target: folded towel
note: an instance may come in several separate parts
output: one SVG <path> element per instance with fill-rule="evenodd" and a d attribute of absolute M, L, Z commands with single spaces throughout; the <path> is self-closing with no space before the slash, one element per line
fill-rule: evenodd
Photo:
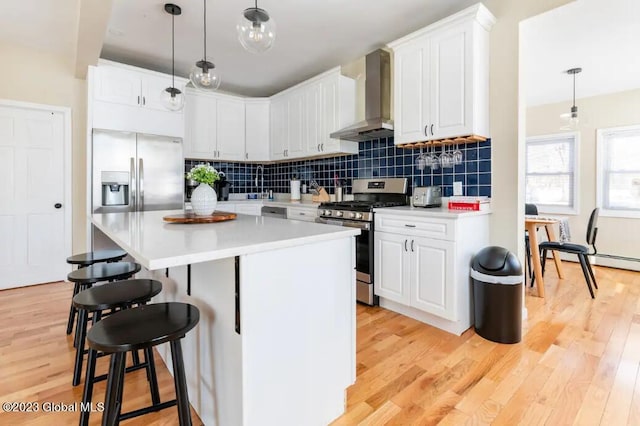
<path fill-rule="evenodd" d="M 559 241 L 562 242 L 569 242 L 571 239 L 569 223 L 568 219 L 564 218 L 562 218 L 559 222 Z"/>

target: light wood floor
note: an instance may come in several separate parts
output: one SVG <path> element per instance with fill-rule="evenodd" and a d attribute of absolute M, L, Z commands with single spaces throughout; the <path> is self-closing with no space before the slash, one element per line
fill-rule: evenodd
<path fill-rule="evenodd" d="M 471 330 L 457 337 L 383 309 L 358 306 L 357 383 L 348 390 L 347 411 L 334 425 L 376 425 L 479 424 L 514 425 L 519 424 L 640 425 L 640 273 L 596 267 L 600 289 L 594 302 L 590 298 L 578 265 L 565 262 L 566 279 L 558 280 L 551 269 L 545 278 L 547 299 L 526 296 L 528 314 L 522 344 L 503 345 L 483 340 Z M 73 388 L 71 382 L 73 359 L 72 342 L 64 333 L 71 286 L 65 282 L 0 292 L 0 401 L 74 402 L 81 400 L 81 387 Z M 0 414 L 0 424 L 77 424 L 77 413 Z M 143 371 L 127 374 L 125 389 L 125 411 L 150 403 L 147 384 Z M 176 409 L 168 409 L 129 421 L 123 424 L 154 425 L 177 424 Z M 157 357 L 162 400 L 174 398 L 172 378 Z M 93 401 L 102 401 L 104 394 L 104 382 L 97 386 Z M 106 372 L 107 359 L 100 359 L 98 369 Z M 92 425 L 99 422 L 100 414 L 93 414 Z M 193 424 L 201 424 L 195 416 Z"/>

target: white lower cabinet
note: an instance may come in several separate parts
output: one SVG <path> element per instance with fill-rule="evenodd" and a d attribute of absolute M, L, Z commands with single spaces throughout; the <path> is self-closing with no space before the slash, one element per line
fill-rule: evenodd
<path fill-rule="evenodd" d="M 374 237 L 374 291 L 380 298 L 381 306 L 459 335 L 473 325 L 471 281 L 468 274 L 471 260 L 477 251 L 488 245 L 488 215 L 461 215 L 456 219 L 426 218 L 418 213 L 413 216 L 376 213 L 376 231 Z M 432 234 L 434 229 L 447 229 L 451 232 L 433 233 L 439 237 L 424 236 Z"/>

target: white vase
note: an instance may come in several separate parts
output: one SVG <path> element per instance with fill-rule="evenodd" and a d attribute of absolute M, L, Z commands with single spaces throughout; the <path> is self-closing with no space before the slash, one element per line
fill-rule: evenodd
<path fill-rule="evenodd" d="M 196 215 L 211 215 L 215 211 L 217 204 L 217 195 L 214 189 L 206 183 L 200 183 L 193 191 L 191 195 L 191 203 L 193 211 Z"/>

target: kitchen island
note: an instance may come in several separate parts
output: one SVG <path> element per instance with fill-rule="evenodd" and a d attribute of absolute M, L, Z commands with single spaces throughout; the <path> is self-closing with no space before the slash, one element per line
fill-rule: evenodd
<path fill-rule="evenodd" d="M 161 217 L 178 211 L 94 214 L 91 222 L 143 266 L 143 275 L 163 282 L 163 290 L 153 302 L 179 301 L 194 304 L 200 309 L 200 322 L 197 328 L 185 337 L 183 347 L 190 402 L 206 425 L 326 425 L 344 412 L 347 387 L 355 382 L 355 236 L 359 233 L 357 229 L 263 217 L 240 215 L 234 220 L 220 223 L 179 225 L 164 223 Z M 171 365 L 168 347 L 161 345 L 157 349 L 170 371 Z"/>

